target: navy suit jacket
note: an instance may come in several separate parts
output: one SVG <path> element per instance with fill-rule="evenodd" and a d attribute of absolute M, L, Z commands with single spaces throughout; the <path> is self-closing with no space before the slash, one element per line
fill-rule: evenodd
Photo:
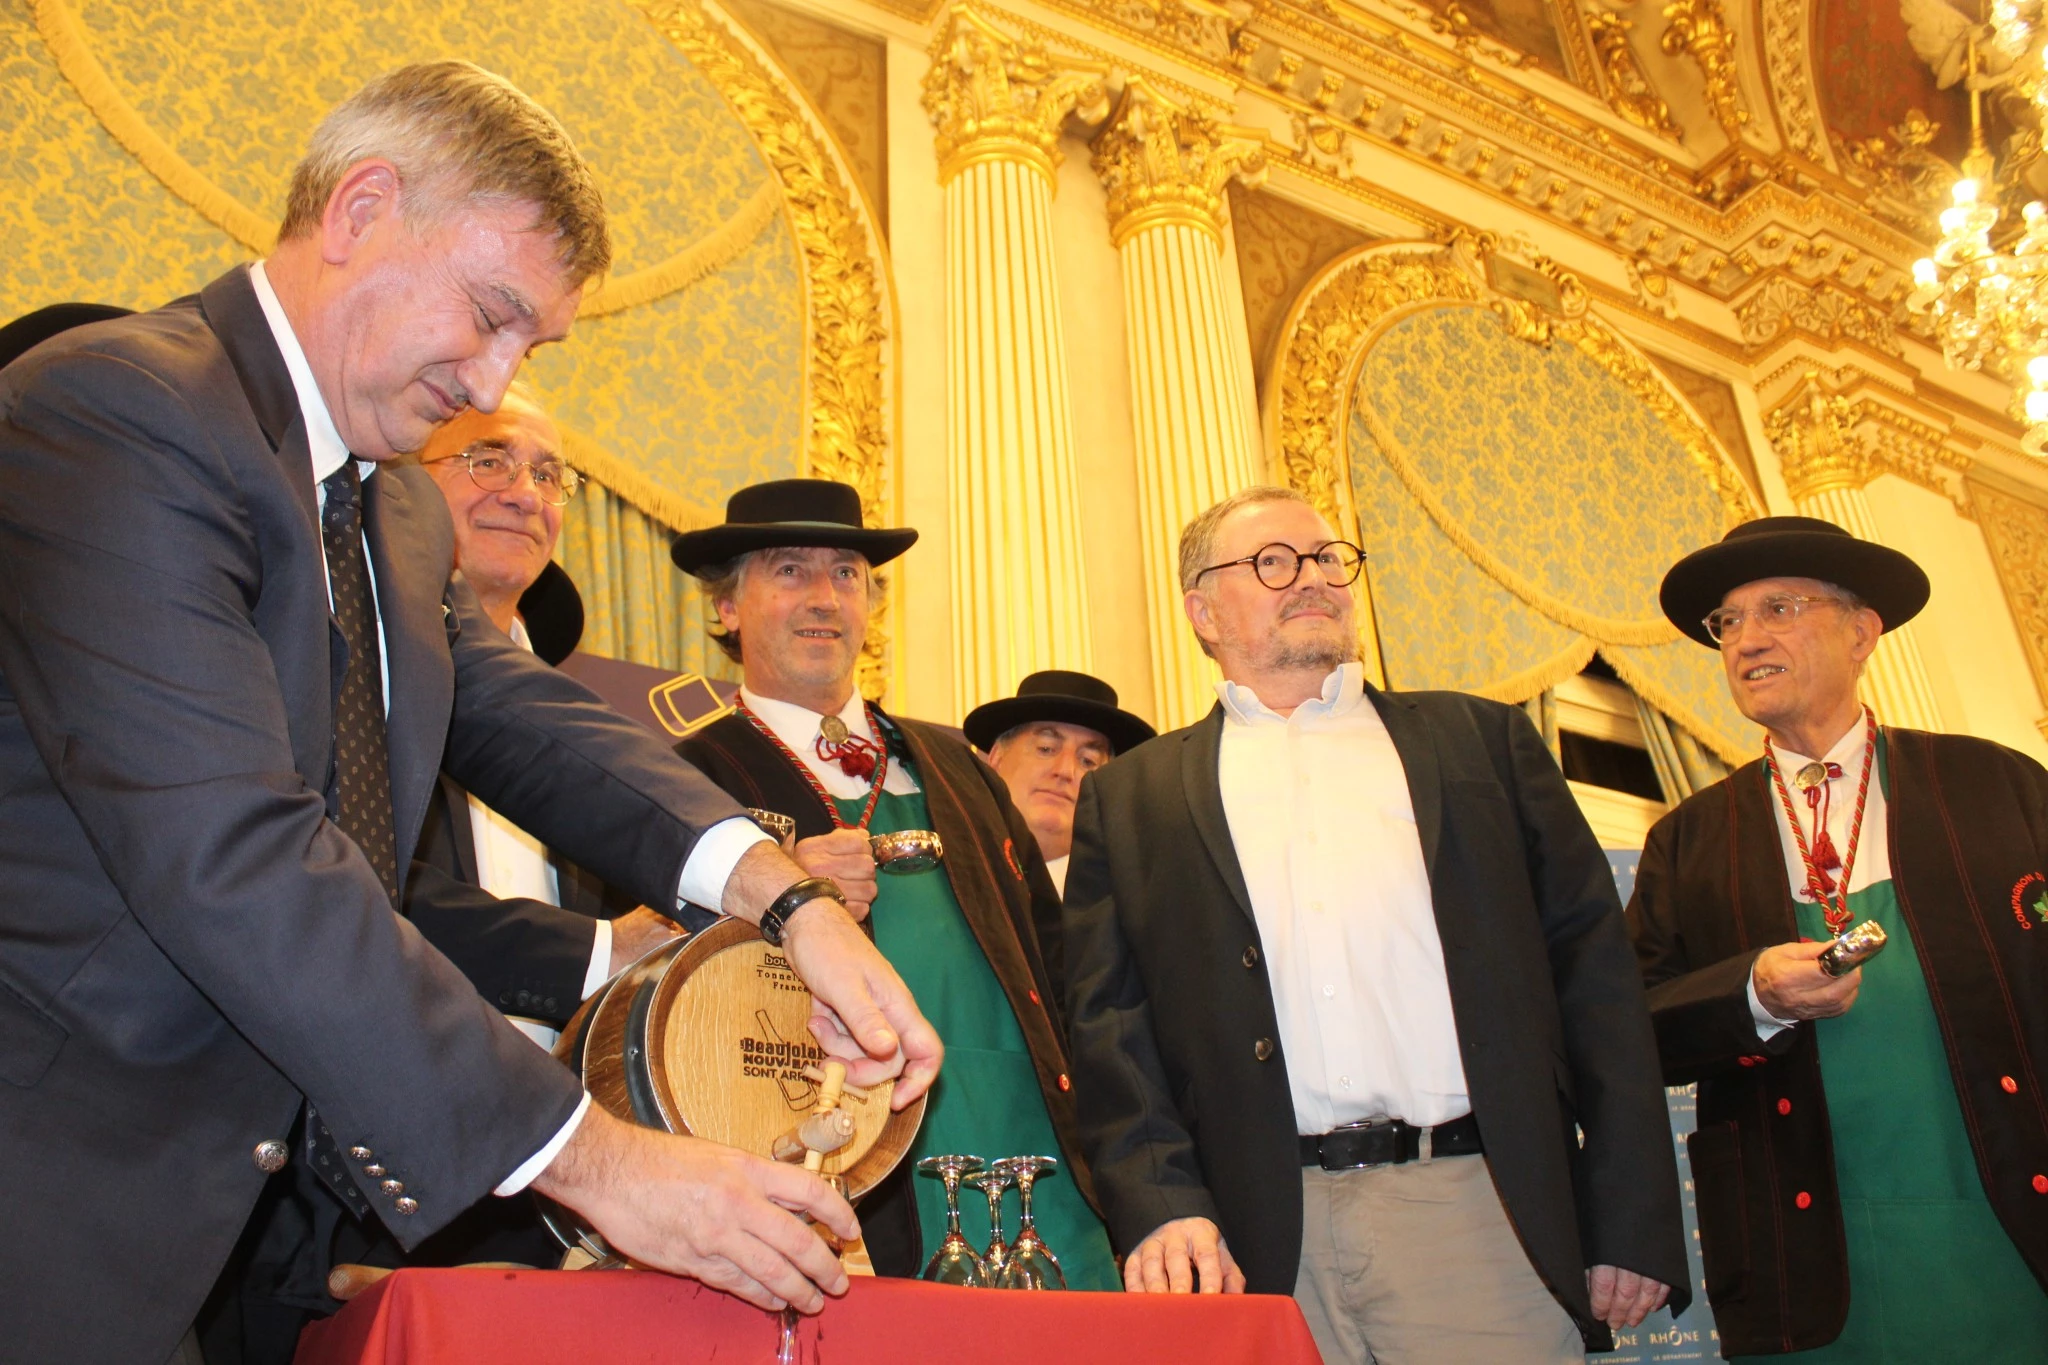
<path fill-rule="evenodd" d="M 0 1340 L 26 1360 L 150 1362 L 166 1358 L 193 1318 L 265 1182 L 251 1151 L 286 1134 L 309 1101 L 343 1146 L 369 1148 L 416 1210 L 352 1167 L 353 1194 L 412 1246 L 488 1191 L 557 1132 L 580 1098 L 575 1079 L 518 1033 L 392 908 L 367 860 L 334 823 L 334 704 L 347 653 L 329 609 L 306 431 L 288 375 L 244 268 L 163 309 L 65 333 L 0 372 L 0 1199 L 10 1233 L 0 1254 Z M 444 502 L 423 471 L 386 467 L 365 481 L 365 525 L 385 638 L 394 823 L 405 867 L 440 770 L 628 894 L 665 906 L 699 833 L 739 808 L 644 732 L 491 628 L 468 587 L 452 579 L 452 531 Z"/>

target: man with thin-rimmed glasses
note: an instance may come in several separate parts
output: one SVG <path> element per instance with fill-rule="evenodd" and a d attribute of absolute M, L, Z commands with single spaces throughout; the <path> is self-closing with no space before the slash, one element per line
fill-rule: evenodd
<path fill-rule="evenodd" d="M 1660 591 L 1666 617 L 1694 643 L 1717 649 L 1735 705 L 1762 729 L 1759 758 L 1686 800 L 1651 829 L 1628 910 L 1669 1084 L 1698 1083 L 1697 1130 L 1689 1141 L 1707 1290 L 1724 1354 L 1849 1362 L 1954 1359 L 1963 1340 L 1971 1362 L 2038 1361 L 2048 1323 L 2048 1149 L 2040 1061 L 2048 1053 L 2048 773 L 2034 759 L 1984 739 L 1892 728 L 1857 698 L 1857 683 L 1882 634 L 1915 617 L 1930 598 L 1929 577 L 1906 555 L 1815 518 L 1775 517 L 1748 522 L 1672 567 Z M 1870 922 L 1886 934 L 1884 951 L 1846 968 L 1829 955 L 1836 937 Z"/>
<path fill-rule="evenodd" d="M 1654 1043 L 1607 864 L 1556 765 L 1520 709 L 1449 692 L 1387 693 L 1365 684 L 1350 589 L 1364 560 L 1293 490 L 1253 487 L 1204 512 L 1181 535 L 1180 576 L 1189 623 L 1222 672 L 1218 706 L 1201 722 L 1144 744 L 1083 780 L 1063 914 L 1081 1135 L 1132 1292 L 1292 1292 L 1330 1362 L 1572 1362 L 1683 1291 L 1685 1265 L 1675 1172 Z"/>

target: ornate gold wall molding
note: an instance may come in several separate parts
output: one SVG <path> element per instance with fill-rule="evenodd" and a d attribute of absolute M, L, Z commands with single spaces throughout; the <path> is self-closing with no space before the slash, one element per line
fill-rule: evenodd
<path fill-rule="evenodd" d="M 1131 235 L 1157 223 L 1184 222 L 1207 234 L 1220 248 L 1225 218 L 1224 188 L 1235 180 L 1252 186 L 1263 181 L 1266 164 L 1262 137 L 1224 125 L 1209 114 L 1163 96 L 1143 75 L 1128 78 L 1115 110 L 1094 143 L 1091 164 L 1107 190 L 1112 242 L 1120 248 Z"/>
<path fill-rule="evenodd" d="M 2041 700 L 2048 705 L 2048 503 L 2022 498 L 1973 478 L 1968 489 Z M 2048 715 L 2037 723 L 2048 737 Z"/>
<path fill-rule="evenodd" d="M 947 184 L 965 168 L 984 160 L 1009 160 L 1030 166 L 1052 184 L 1060 157 L 1058 145 L 1069 118 L 1078 114 L 1083 122 L 1096 123 L 1109 109 L 1104 64 L 1077 58 L 1054 59 L 1042 43 L 1009 35 L 974 8 L 959 4 L 950 9 L 933 42 L 922 102 L 935 127 L 941 184 Z"/>
<path fill-rule="evenodd" d="M 1799 332 L 1828 344 L 1852 340 L 1890 357 L 1903 357 L 1904 347 L 1889 309 L 1881 308 L 1846 289 L 1829 282 L 1807 283 L 1782 275 L 1773 275 L 1734 307 L 1742 340 L 1751 347 L 1762 347 L 1788 332 Z"/>
<path fill-rule="evenodd" d="M 1589 10 L 1584 15 L 1585 27 L 1603 74 L 1606 97 L 1610 106 L 1631 123 L 1659 136 L 1677 137 L 1680 130 L 1672 118 L 1668 104 L 1657 93 L 1643 71 L 1628 38 L 1635 24 L 1612 10 Z"/>
<path fill-rule="evenodd" d="M 1699 67 L 1704 79 L 1709 107 L 1731 143 L 1739 142 L 1740 131 L 1749 116 L 1742 103 L 1737 60 L 1737 41 L 1720 0 L 1671 0 L 1662 11 L 1669 24 L 1660 39 L 1660 48 L 1668 55 L 1690 57 Z"/>
<path fill-rule="evenodd" d="M 1859 490 L 1880 473 L 1892 474 L 1949 499 L 1962 517 L 1975 515 L 1964 477 L 1973 466 L 1970 457 L 1949 444 L 1946 430 L 1901 410 L 1895 401 L 1886 401 L 1875 382 L 1847 367 L 1830 374 L 1809 366 L 1793 388 L 1765 414 L 1766 432 L 1795 503 L 1835 490 Z M 1779 371 L 1758 387 L 1771 389 L 1785 372 Z"/>
<path fill-rule="evenodd" d="M 1353 387 L 1372 341 L 1382 329 L 1419 308 L 1454 306 L 1489 307 L 1511 333 L 1535 344 L 1570 344 L 1597 363 L 1656 414 L 1678 440 L 1722 502 L 1730 526 L 1757 513 L 1740 473 L 1716 448 L 1710 435 L 1645 356 L 1589 310 L 1580 283 L 1547 260 L 1496 263 L 1495 238 L 1461 233 L 1445 247 L 1384 244 L 1339 259 L 1312 284 L 1284 327 L 1274 417 L 1274 462 L 1286 483 L 1303 491 L 1334 526 L 1353 524 L 1346 436 Z M 1391 431 L 1370 411 L 1359 411 L 1386 461 L 1442 533 L 1490 578 L 1548 618 L 1608 644 L 1653 645 L 1679 638 L 1663 617 L 1623 620 L 1595 616 L 1547 594 L 1473 539 L 1414 470 Z M 1537 281 L 1551 282 L 1557 307 L 1548 307 Z"/>
<path fill-rule="evenodd" d="M 1763 48 L 1775 112 L 1790 149 L 1821 165 L 1832 165 L 1829 142 L 1818 111 L 1809 61 L 1810 0 L 1760 0 L 1759 9 L 1764 29 Z"/>

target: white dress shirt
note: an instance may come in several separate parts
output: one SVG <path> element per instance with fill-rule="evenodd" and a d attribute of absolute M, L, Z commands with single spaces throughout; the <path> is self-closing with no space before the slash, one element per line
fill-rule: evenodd
<path fill-rule="evenodd" d="M 499 898 L 524 898 L 560 906 L 557 871 L 541 841 L 469 794 L 468 803 L 478 883 L 482 889 Z M 596 917 L 593 947 L 578 999 L 586 999 L 608 980 L 612 941 L 612 924 L 606 919 Z M 541 1021 L 508 1015 L 513 1024 L 543 1048 L 551 1050 L 560 1033 Z M 522 620 L 515 617 L 509 634 L 514 643 L 531 652 L 533 647 Z"/>
<path fill-rule="evenodd" d="M 805 765 L 833 797 L 843 799 L 867 796 L 871 782 L 848 774 L 838 764 L 818 757 L 816 746 L 823 715 L 795 703 L 764 697 L 742 686 L 738 694 L 743 702 Z M 864 737 L 882 746 L 883 741 L 870 724 L 863 700 L 856 691 L 837 713 L 851 736 Z M 921 789 L 904 765 L 891 759 L 882 789 L 887 793 L 901 795 L 917 794 Z"/>
<path fill-rule="evenodd" d="M 1843 775 L 1828 780 L 1827 829 L 1838 855 L 1846 861 L 1871 721 L 1867 713 L 1818 760 L 1838 765 Z M 1877 774 L 1871 774 L 1862 827 L 1848 889 L 1853 894 L 1890 879 L 1887 803 Z M 1803 905 L 1816 901 L 1809 890 L 1807 871 L 1774 780 L 1767 787 L 1793 898 Z M 1814 759 L 1779 746 L 1775 752 L 1785 775 L 1785 784 L 1810 851 L 1815 841 L 1814 815 L 1793 778 Z M 1760 1037 L 1767 1040 L 1797 1022 L 1778 1018 L 1765 1009 L 1756 992 L 1753 968 L 1747 994 Z"/>
<path fill-rule="evenodd" d="M 350 455 L 334 423 L 301 346 L 261 263 L 250 268 L 250 279 L 260 307 L 288 370 L 306 426 L 314 484 L 324 509 L 323 480 L 341 468 Z M 719 823 L 700 835 L 684 865 L 678 891 L 678 908 L 683 900 L 716 908 L 722 903 L 724 887 L 738 861 L 751 846 L 768 838 L 750 819 L 736 817 Z M 549 1164 L 574 1133 L 591 1104 L 587 1091 L 578 1107 L 552 1140 L 495 1189 L 495 1194 L 511 1195 L 526 1187 Z M 388 653 L 382 646 L 384 630 L 378 606 L 378 627 L 386 708 L 390 705 Z M 377 472 L 376 462 L 358 461 L 365 482 Z M 375 576 L 371 566 L 371 583 L 375 600 Z M 366 541 L 365 563 L 370 564 Z"/>
<path fill-rule="evenodd" d="M 1226 680 L 1217 686 L 1225 709 L 1218 770 L 1223 806 L 1263 946 L 1299 1133 L 1316 1134 L 1362 1119 L 1396 1118 L 1418 1125 L 1442 1124 L 1471 1112 L 1432 897 L 1404 767 L 1381 717 L 1363 693 L 1363 666 L 1352 661 L 1328 675 L 1321 695 L 1282 718 L 1252 692 Z"/>
<path fill-rule="evenodd" d="M 1047 860 L 1047 870 L 1059 894 L 1064 897 L 1064 887 L 1071 855 L 1066 855 L 1059 858 Z"/>

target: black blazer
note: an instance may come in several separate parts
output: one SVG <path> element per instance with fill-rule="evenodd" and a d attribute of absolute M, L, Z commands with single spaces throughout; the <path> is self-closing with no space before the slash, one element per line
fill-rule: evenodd
<path fill-rule="evenodd" d="M 1698 1081 L 1698 1129 L 1689 1141 L 1706 1285 L 1724 1351 L 1732 1356 L 1810 1350 L 1839 1337 L 1852 1295 L 1821 1052 L 1812 1028 L 1796 1026 L 1760 1043 L 1748 1002 L 1749 971 L 1763 948 L 1800 937 L 1768 781 L 1759 759 L 1688 799 L 1652 828 L 1627 915 L 1646 981 L 1666 1078 L 1672 1085 Z M 2048 1289 L 2048 1202 L 2033 1184 L 2048 1167 L 2048 1113 L 2041 1059 L 2048 1056 L 2048 923 L 2030 904 L 2048 888 L 2048 770 L 2022 754 L 1982 739 L 1886 728 L 1889 851 L 1895 892 L 1918 951 L 1987 1199 L 2020 1254 Z"/>
<path fill-rule="evenodd" d="M 635 908 L 638 902 L 550 851 L 550 862 L 556 873 L 561 906 L 525 898 L 499 898 L 481 890 L 468 794 L 454 779 L 443 775 L 430 799 L 407 884 L 405 914 L 425 937 L 467 976 L 484 998 L 504 1012 L 561 1026 L 578 1007 L 594 944 L 596 919 L 612 919 Z"/>
<path fill-rule="evenodd" d="M 309 1099 L 341 1145 L 368 1147 L 418 1209 L 406 1215 L 378 1182 L 351 1169 L 348 1191 L 412 1247 L 498 1183 L 560 1128 L 581 1097 L 576 1081 L 517 1032 L 390 905 L 367 861 L 334 824 L 333 709 L 346 652 L 330 615 L 304 419 L 244 268 L 161 310 L 71 331 L 0 371 L 0 1199 L 10 1234 L 0 1252 L 8 1350 L 28 1360 L 162 1361 L 194 1317 L 265 1181 L 250 1155 L 259 1142 L 286 1136 Z M 394 826 L 405 867 L 440 769 L 632 895 L 664 905 L 699 832 L 738 808 L 644 732 L 492 629 L 466 584 L 451 583 L 453 534 L 443 499 L 421 470 L 385 467 L 365 481 L 365 524 L 385 635 Z"/>
<path fill-rule="evenodd" d="M 1586 1267 L 1612 1263 L 1671 1284 L 1674 1312 L 1689 1301 L 1678 1186 L 1653 1037 L 1609 868 L 1555 763 L 1521 710 L 1455 693 L 1384 693 L 1368 688 L 1405 766 L 1441 937 L 1464 1069 L 1496 1186 L 1534 1265 L 1597 1351 L 1610 1334 L 1590 1317 Z M 1125 1251 L 1169 1219 L 1202 1215 L 1219 1223 L 1254 1292 L 1292 1293 L 1301 1245 L 1301 1184 L 1295 1119 L 1262 945 L 1222 804 L 1218 775 L 1222 707 L 1200 722 L 1137 747 L 1083 781 L 1064 905 L 1072 1035 L 1083 1140 L 1116 1242 Z"/>
<path fill-rule="evenodd" d="M 954 734 L 916 721 L 884 717 L 894 757 L 908 760 L 926 797 L 932 821 L 944 845 L 944 867 L 964 916 L 1021 1026 L 1066 1168 L 1092 1206 L 1098 1202 L 1077 1134 L 1071 1069 L 1054 984 L 1060 978 L 1059 903 L 1035 840 L 1000 777 Z M 677 751 L 746 805 L 787 815 L 797 821 L 797 838 L 819 837 L 834 828 L 832 816 L 807 780 L 742 716 L 732 713 L 679 743 Z M 928 1249 L 922 1245 L 910 1185 L 916 1173 L 906 1162 L 868 1196 L 861 1209 L 864 1239 L 879 1274 L 913 1277 L 921 1272 Z"/>

